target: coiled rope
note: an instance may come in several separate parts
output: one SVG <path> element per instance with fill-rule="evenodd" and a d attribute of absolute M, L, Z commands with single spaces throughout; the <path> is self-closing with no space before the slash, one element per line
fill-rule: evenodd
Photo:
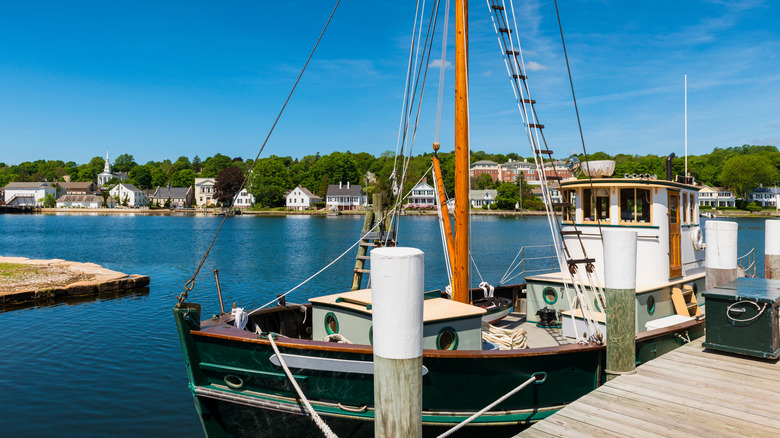
<path fill-rule="evenodd" d="M 514 350 L 527 348 L 527 331 L 521 328 L 511 329 L 507 329 L 494 326 L 486 322 L 482 322 L 482 339 L 497 345 L 500 350 Z"/>
<path fill-rule="evenodd" d="M 336 434 L 332 432 L 328 426 L 317 413 L 313 408 L 299 386 L 297 382 L 294 378 L 287 365 L 274 340 L 275 333 L 268 333 L 268 339 L 285 373 L 295 389 L 300 399 L 316 424 L 327 438 L 338 438 Z"/>

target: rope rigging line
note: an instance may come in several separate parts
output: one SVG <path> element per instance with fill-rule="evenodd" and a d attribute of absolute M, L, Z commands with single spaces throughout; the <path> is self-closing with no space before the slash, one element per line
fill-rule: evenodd
<path fill-rule="evenodd" d="M 433 43 L 433 35 L 435 31 L 440 1 L 436 0 L 432 7 L 422 51 L 419 48 L 422 25 L 418 31 L 418 56 L 413 57 L 416 68 L 414 75 L 414 86 L 407 105 L 408 114 L 405 110 L 403 124 L 404 128 L 400 148 L 402 157 L 401 182 L 396 191 L 397 166 L 398 150 L 394 162 L 394 168 L 391 175 L 394 185 L 394 192 L 403 190 L 409 166 L 411 159 L 419 121 L 424 91 Z M 393 210 L 400 213 L 403 198 L 397 197 Z M 409 122 L 414 108 L 415 96 L 417 96 L 416 113 L 413 125 L 409 127 Z M 394 228 L 398 234 L 399 228 L 398 216 L 394 214 L 390 220 L 396 224 Z M 409 147 L 406 148 L 407 140 L 410 136 Z M 404 155 L 404 149 L 408 149 L 408 156 Z M 421 91 L 417 95 L 418 86 Z M 412 130 L 411 136 L 408 135 L 411 128 Z"/>
<path fill-rule="evenodd" d="M 339 5 L 341 0 L 337 0 L 335 5 L 324 26 L 318 38 L 287 97 L 258 152 L 255 159 L 244 177 L 241 185 L 234 195 L 230 206 L 234 205 L 237 198 L 242 190 L 245 186 L 257 163 L 274 130 L 293 94 L 327 29 Z M 195 271 L 189 280 L 185 283 L 184 290 L 178 297 L 178 303 L 181 304 L 186 300 L 189 291 L 193 289 L 196 277 L 204 264 L 228 216 L 226 213 L 209 246 Z"/>
<path fill-rule="evenodd" d="M 525 65 L 519 38 L 518 25 L 512 0 L 510 2 L 512 23 L 510 23 L 506 11 L 506 1 L 487 0 L 487 4 L 512 86 L 515 98 L 533 154 L 533 159 L 539 173 L 546 215 L 560 269 L 568 276 L 573 288 L 573 297 L 567 281 L 562 282 L 570 309 L 573 312 L 577 303 L 581 309 L 590 335 L 583 340 L 575 330 L 578 342 L 592 341 L 599 342 L 603 337 L 589 307 L 584 279 L 575 262 L 571 264 L 572 255 L 563 236 L 563 226 L 554 210 L 545 161 L 541 154 L 546 153 L 552 161 L 552 154 L 542 131 L 543 125 L 538 123 L 538 117 L 524 71 Z M 585 270 L 594 293 L 598 298 L 603 298 L 600 282 L 592 274 L 594 270 L 592 264 L 588 263 Z M 581 236 L 577 231 L 575 221 L 571 222 L 586 261 L 587 255 Z M 551 161 L 550 165 L 555 181 L 562 181 L 555 164 Z M 515 38 L 510 37 L 514 30 Z M 567 203 L 562 204 L 567 209 Z"/>
<path fill-rule="evenodd" d="M 312 419 L 327 438 L 338 438 L 313 408 L 301 389 L 288 367 L 279 349 L 274 340 L 275 333 L 268 333 L 268 339 L 284 371 L 297 393 L 300 399 L 311 416 Z"/>
<path fill-rule="evenodd" d="M 248 313 L 250 317 L 256 312 L 272 304 L 282 298 L 285 297 L 313 279 L 326 270 L 354 249 L 363 239 L 359 239 L 337 257 L 329 263 L 312 275 L 294 287 L 283 294 L 277 296 L 276 298 L 253 310 Z M 393 213 L 392 211 L 388 211 L 371 229 L 366 232 L 370 233 L 374 231 L 383 223 L 385 219 Z M 432 168 L 432 165 L 425 173 L 421 179 L 425 177 Z M 412 190 L 410 190 L 404 198 L 408 197 Z"/>

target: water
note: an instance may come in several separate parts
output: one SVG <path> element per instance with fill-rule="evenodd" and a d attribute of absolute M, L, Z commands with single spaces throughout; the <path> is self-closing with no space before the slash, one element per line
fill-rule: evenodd
<path fill-rule="evenodd" d="M 187 385 L 186 373 L 172 315 L 175 299 L 195 269 L 220 222 L 218 217 L 152 216 L 0 215 L 0 255 L 92 262 L 126 273 L 150 275 L 150 288 L 127 295 L 0 311 L 0 430 L 4 436 L 200 436 L 202 432 Z M 202 303 L 205 316 L 219 311 L 212 270 L 218 268 L 226 305 L 259 306 L 294 287 L 346 250 L 358 237 L 364 218 L 351 216 L 331 217 L 292 216 L 288 217 L 230 217 L 190 293 L 190 301 Z M 522 245 L 549 244 L 549 233 L 545 218 L 474 217 L 472 246 L 479 273 L 473 274 L 496 285 Z M 403 217 L 399 229 L 401 244 L 420 248 L 425 252 L 426 290 L 441 288 L 446 279 L 438 223 L 434 217 Z M 350 286 L 356 248 L 331 268 L 290 295 L 289 302 L 303 302 L 310 296 L 347 290 Z M 759 255 L 759 276 L 763 273 L 763 220 L 740 219 L 739 255 L 754 247 Z"/>

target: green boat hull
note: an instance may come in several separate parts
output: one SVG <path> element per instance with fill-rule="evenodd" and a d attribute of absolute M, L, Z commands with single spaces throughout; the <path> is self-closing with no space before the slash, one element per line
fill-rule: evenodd
<path fill-rule="evenodd" d="M 546 375 L 544 382 L 525 388 L 470 424 L 469 429 L 484 431 L 484 427 L 516 432 L 526 426 L 549 416 L 565 405 L 592 391 L 604 382 L 605 347 L 596 345 L 565 345 L 558 347 L 503 351 L 424 351 L 423 402 L 422 420 L 426 434 L 434 430 L 443 431 L 459 423 L 538 373 Z M 234 436 L 280 435 L 299 425 L 305 430 L 319 431 L 307 415 L 292 385 L 280 367 L 271 361 L 275 355 L 269 341 L 262 336 L 238 329 L 219 320 L 200 321 L 200 305 L 183 303 L 174 312 L 189 375 L 190 385 L 205 432 L 209 437 Z M 373 434 L 373 376 L 370 371 L 349 369 L 349 364 L 372 365 L 373 352 L 370 346 L 338 344 L 279 337 L 276 341 L 282 355 L 307 363 L 317 363 L 323 359 L 345 365 L 343 369 L 320 369 L 316 366 L 290 367 L 303 392 L 314 408 L 337 433 L 345 436 Z M 684 344 L 686 336 L 694 339 L 703 333 L 703 323 L 693 323 L 639 336 L 637 342 L 637 358 L 639 364 Z M 291 415 L 296 421 L 279 421 Z"/>

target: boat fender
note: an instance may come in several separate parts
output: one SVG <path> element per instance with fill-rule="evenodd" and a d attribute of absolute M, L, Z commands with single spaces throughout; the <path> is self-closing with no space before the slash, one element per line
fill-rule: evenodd
<path fill-rule="evenodd" d="M 691 229 L 691 238 L 693 247 L 696 252 L 704 248 L 703 235 L 702 231 L 700 227 L 695 227 Z"/>
<path fill-rule="evenodd" d="M 242 330 L 244 329 L 248 321 L 248 314 L 244 310 L 244 308 L 233 308 L 231 313 L 234 318 L 234 326 Z"/>
<path fill-rule="evenodd" d="M 479 285 L 479 286 L 484 292 L 484 297 L 487 298 L 489 297 L 493 297 L 495 288 L 487 282 L 482 281 Z"/>

